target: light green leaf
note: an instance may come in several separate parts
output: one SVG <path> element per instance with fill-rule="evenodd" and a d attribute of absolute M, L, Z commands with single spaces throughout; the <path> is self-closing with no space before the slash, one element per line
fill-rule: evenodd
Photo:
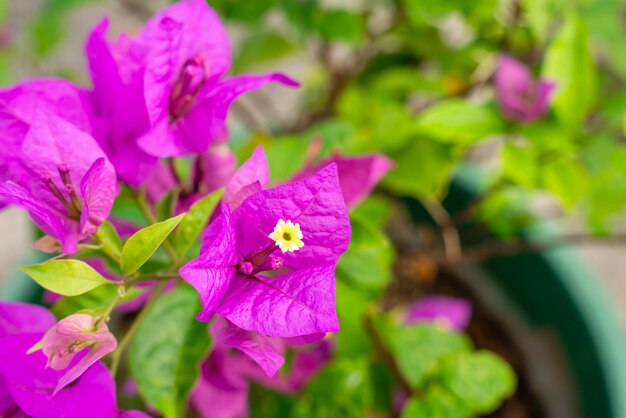
<path fill-rule="evenodd" d="M 21 270 L 30 276 L 40 285 L 46 289 L 64 296 L 74 296 L 79 295 L 105 284 L 113 284 L 113 282 L 106 279 L 86 263 L 79 260 L 52 260 L 39 264 L 21 267 Z"/>
<path fill-rule="evenodd" d="M 391 216 L 393 208 L 393 202 L 388 198 L 381 196 L 382 195 L 371 194 L 367 199 L 351 210 L 351 216 L 367 220 L 367 223 L 383 231 Z"/>
<path fill-rule="evenodd" d="M 528 22 L 530 29 L 538 40 L 543 43 L 547 37 L 549 31 L 563 14 L 564 6 L 568 5 L 566 0 L 522 0 L 522 6 L 526 12 L 524 15 Z"/>
<path fill-rule="evenodd" d="M 484 200 L 479 206 L 476 215 L 476 220 L 487 225 L 492 232 L 502 238 L 513 238 L 522 230 L 533 224 L 535 220 L 529 207 L 529 197 L 527 193 L 524 189 L 513 186 L 493 190 L 488 194 Z"/>
<path fill-rule="evenodd" d="M 553 106 L 558 117 L 566 126 L 572 129 L 580 129 L 589 112 L 595 104 L 597 78 L 596 69 L 590 49 L 587 30 L 584 24 L 573 12 L 568 17 L 558 36 L 554 39 L 547 50 L 543 65 L 542 73 L 543 77 L 556 83 L 556 89 L 553 101 Z"/>
<path fill-rule="evenodd" d="M 408 147 L 390 155 L 396 161 L 396 168 L 387 174 L 382 184 L 386 187 L 398 194 L 417 198 L 434 197 L 441 197 L 447 189 L 452 171 L 461 159 L 461 154 L 451 145 L 416 137 Z"/>
<path fill-rule="evenodd" d="M 120 266 L 124 275 L 130 275 L 136 271 L 147 261 L 184 217 L 184 213 L 175 217 L 162 222 L 156 223 L 137 232 L 127 240 L 123 247 L 121 254 Z"/>
<path fill-rule="evenodd" d="M 373 400 L 373 390 L 369 367 L 369 359 L 363 355 L 354 357 L 335 359 L 328 365 L 309 383 L 305 392 L 299 399 L 295 413 L 289 415 L 295 418 L 326 417 L 359 418 L 367 416 L 368 407 Z"/>
<path fill-rule="evenodd" d="M 359 14 L 353 11 L 336 9 L 337 10 L 324 10 L 317 13 L 317 28 L 322 38 L 329 41 L 338 40 L 344 41 L 353 44 L 357 44 L 362 40 L 365 27 L 365 19 Z"/>
<path fill-rule="evenodd" d="M 118 288 L 115 286 L 101 286 L 92 290 L 77 296 L 69 297 L 64 297 L 54 304 L 51 309 L 55 316 L 60 319 L 64 318 L 74 313 L 87 311 L 97 315 L 102 313 L 118 295 Z M 140 289 L 136 287 L 132 287 L 127 290 L 123 300 L 124 302 L 132 300 L 144 292 L 147 288 Z"/>
<path fill-rule="evenodd" d="M 442 18 L 446 15 L 460 8 L 461 4 L 460 0 L 438 1 L 408 0 L 402 0 L 401 3 L 409 21 L 414 26 L 420 26 L 426 24 L 432 24 Z"/>
<path fill-rule="evenodd" d="M 501 133 L 504 127 L 502 120 L 497 111 L 491 107 L 476 105 L 460 99 L 450 99 L 438 103 L 428 108 L 418 117 L 417 126 L 418 132 L 434 140 L 450 143 L 470 145 L 495 134 Z"/>
<path fill-rule="evenodd" d="M 350 284 L 348 280 L 344 280 L 344 273 L 338 270 L 337 275 L 336 291 L 337 305 L 337 314 L 341 325 L 340 330 L 337 336 L 338 341 L 336 355 L 338 357 L 349 357 L 353 358 L 355 355 L 366 354 L 372 350 L 371 340 L 367 334 L 363 324 L 363 313 L 367 307 L 375 301 L 375 295 L 372 295 Z"/>
<path fill-rule="evenodd" d="M 363 219 L 352 217 L 351 221 L 352 229 L 352 236 L 349 248 L 340 259 L 337 268 L 343 272 L 345 277 L 353 284 L 364 289 L 381 290 L 387 285 L 391 276 L 390 270 L 394 252 L 388 239 L 384 234 L 372 226 L 366 223 Z"/>
<path fill-rule="evenodd" d="M 547 189 L 556 195 L 556 196 L 566 209 L 570 209 L 586 195 L 589 187 L 589 178 L 583 167 L 577 160 L 571 159 L 559 159 L 543 165 L 542 164 L 540 173 L 543 185 Z"/>
<path fill-rule="evenodd" d="M 270 142 L 265 149 L 266 154 L 270 167 L 272 167 L 271 174 L 271 178 L 272 182 L 285 180 L 302 168 L 309 145 L 309 138 L 293 137 L 289 136 Z"/>
<path fill-rule="evenodd" d="M 445 390 L 438 387 L 429 387 L 426 393 L 422 396 L 409 399 L 402 413 L 401 418 L 469 418 L 473 416 L 460 406 L 455 398 Z"/>
<path fill-rule="evenodd" d="M 222 197 L 225 189 L 219 189 L 195 202 L 184 216 L 175 235 L 175 242 L 178 253 L 181 257 L 187 253 L 193 244 L 198 238 L 206 226 L 217 205 Z"/>
<path fill-rule="evenodd" d="M 514 393 L 517 383 L 515 373 L 508 364 L 492 352 L 486 351 L 480 351 L 471 353 L 462 353 L 446 358 L 443 362 L 438 372 L 438 380 L 445 389 L 450 393 L 468 410 L 474 415 L 482 415 L 491 412 L 498 407 L 503 400 Z"/>
<path fill-rule="evenodd" d="M 200 308 L 198 297 L 195 291 L 188 287 L 179 287 L 158 299 L 139 327 L 133 341 L 130 351 L 130 368 L 140 393 L 145 401 L 158 409 L 165 418 L 184 418 L 189 394 L 198 377 L 200 363 L 205 357 L 209 349 L 210 341 L 206 323 L 194 319 Z"/>
<path fill-rule="evenodd" d="M 115 228 L 109 221 L 106 221 L 102 224 L 101 224 L 96 234 L 97 237 L 103 247 L 103 251 L 104 250 L 115 256 L 119 257 L 121 253 L 122 247 L 122 241 L 119 236 Z"/>
<path fill-rule="evenodd" d="M 537 163 L 535 151 L 529 144 L 520 145 L 507 142 L 502 149 L 502 166 L 503 176 L 508 180 L 527 188 L 532 188 L 536 185 L 537 171 Z"/>
<path fill-rule="evenodd" d="M 423 384 L 429 375 L 434 372 L 439 361 L 449 355 L 465 352 L 471 350 L 471 343 L 467 336 L 449 331 L 440 327 L 432 325 L 422 325 L 406 326 L 398 325 L 392 318 L 381 316 L 376 316 L 373 321 L 374 326 L 387 348 L 394 356 L 400 370 L 413 387 L 418 388 Z"/>

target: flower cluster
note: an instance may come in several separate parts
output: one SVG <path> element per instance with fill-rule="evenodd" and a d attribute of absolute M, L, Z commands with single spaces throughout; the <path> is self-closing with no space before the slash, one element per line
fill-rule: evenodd
<path fill-rule="evenodd" d="M 29 81 L 1 90 L 0 206 L 17 206 L 27 211 L 45 236 L 35 247 L 60 254 L 38 273 L 29 273 L 50 292 L 48 298 L 62 304 L 64 297 L 77 296 L 98 287 L 118 289 L 103 305 L 55 318 L 47 309 L 28 304 L 0 303 L 0 416 L 138 418 L 145 413 L 117 409 L 115 379 L 123 349 L 136 330 L 133 325 L 119 341 L 109 329 L 112 313 L 143 309 L 136 321 L 142 320 L 162 292 L 191 285 L 202 303 L 196 319 L 213 336 L 213 349 L 198 362 L 201 372 L 190 401 L 203 417 L 232 417 L 245 415 L 246 394 L 251 380 L 287 393 L 299 390 L 330 357 L 333 343 L 328 335 L 340 329 L 335 304 L 335 271 L 339 258 L 347 249 L 352 235 L 348 210 L 363 200 L 393 164 L 383 155 L 345 156 L 339 153 L 318 160 L 316 154 L 288 181 L 270 186 L 270 171 L 264 149 L 259 146 L 237 170 L 226 124 L 229 106 L 241 94 L 273 81 L 293 88 L 298 84 L 283 74 L 226 76 L 231 66 L 231 51 L 224 27 L 204 0 L 181 0 L 150 19 L 137 35 L 122 34 L 115 42 L 107 39 L 108 19 L 103 19 L 90 33 L 86 47 L 92 87 L 88 89 L 54 78 Z M 221 187 L 224 192 L 218 205 L 197 226 L 202 237 L 197 258 L 171 247 L 169 230 L 134 270 L 127 266 L 138 261 L 152 241 L 143 237 L 162 225 L 153 212 L 166 195 L 176 195 L 167 222 L 180 222 L 180 213 L 193 224 L 196 204 Z M 129 191 L 151 225 L 144 229 L 136 223 L 110 218 L 121 189 Z M 162 243 L 170 259 L 164 270 L 138 271 Z M 190 163 L 190 175 L 183 181 L 164 159 L 183 158 Z M 295 353 L 289 375 L 276 376 L 288 352 Z M 124 299 L 131 290 L 144 290 L 143 294 L 127 303 Z M 131 236 L 124 245 L 115 243 L 126 229 Z M 86 262 L 66 258 L 75 253 Z"/>

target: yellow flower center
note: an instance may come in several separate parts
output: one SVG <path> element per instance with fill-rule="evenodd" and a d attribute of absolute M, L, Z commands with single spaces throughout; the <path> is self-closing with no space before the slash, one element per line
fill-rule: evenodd
<path fill-rule="evenodd" d="M 283 253 L 296 251 L 303 247 L 304 243 L 302 240 L 303 236 L 298 223 L 294 223 L 290 220 L 284 221 L 283 219 L 279 219 L 273 231 L 269 236 L 281 250 Z"/>

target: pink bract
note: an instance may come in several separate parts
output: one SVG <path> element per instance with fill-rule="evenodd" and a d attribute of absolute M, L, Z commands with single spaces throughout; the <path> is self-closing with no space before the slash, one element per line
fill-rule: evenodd
<path fill-rule="evenodd" d="M 506 119 L 523 123 L 529 123 L 540 119 L 547 113 L 551 96 L 556 86 L 553 82 L 533 79 L 531 72 L 525 65 L 507 55 L 502 54 L 499 59 L 498 66 L 495 76 L 496 97 Z"/>

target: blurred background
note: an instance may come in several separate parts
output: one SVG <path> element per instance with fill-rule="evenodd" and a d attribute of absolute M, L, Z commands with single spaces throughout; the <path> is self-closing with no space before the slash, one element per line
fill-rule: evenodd
<path fill-rule="evenodd" d="M 36 77 L 61 76 L 87 86 L 86 64 L 83 52 L 85 39 L 93 25 L 104 16 L 110 16 L 112 25 L 110 34 L 137 31 L 148 17 L 169 3 L 162 0 L 0 0 L 0 17 L 2 21 L 0 32 L 0 81 L 5 85 Z M 307 88 L 308 84 L 318 84 L 321 77 L 316 61 L 317 45 L 312 41 L 304 47 L 289 43 L 287 39 L 258 40 L 256 47 L 250 41 L 251 36 L 272 38 L 268 34 L 280 33 L 280 28 L 286 24 L 279 12 L 271 13 L 254 22 L 256 9 L 245 5 L 241 8 L 244 19 L 238 16 L 225 22 L 231 36 L 236 56 L 235 71 L 249 69 L 284 72 L 305 85 L 304 89 L 286 89 L 270 85 L 260 92 L 253 92 L 241 98 L 230 123 L 235 128 L 248 122 L 270 124 L 274 126 L 288 126 L 297 120 L 310 93 Z M 606 293 L 618 312 L 622 322 L 626 328 L 626 243 L 609 240 L 577 242 L 577 251 L 596 273 Z M 15 274 L 16 266 L 29 256 L 32 230 L 26 214 L 11 208 L 0 212 L 0 280 L 6 281 Z M 608 37 L 617 45 L 622 45 L 626 37 L 626 23 L 622 22 L 626 7 L 619 6 L 621 2 L 608 0 L 602 2 L 584 1 L 583 5 L 603 3 L 602 7 L 595 7 L 590 18 L 596 18 L 595 22 L 606 24 L 602 27 L 597 24 L 589 28 L 593 35 Z M 433 19 L 438 20 L 439 35 L 448 37 L 450 42 L 462 45 L 472 40 L 471 28 L 464 22 L 461 8 L 451 4 L 438 10 L 433 6 Z M 536 16 L 529 24 L 550 26 L 550 22 L 568 2 L 564 0 L 533 0 L 523 2 Z M 375 3 L 356 0 L 326 0 L 321 3 L 329 9 L 344 10 L 361 13 L 368 8 L 375 10 Z M 486 14 L 501 19 L 515 7 L 516 1 L 494 1 L 475 6 Z M 492 164 L 497 151 L 496 144 L 486 144 L 476 148 L 468 158 L 486 165 Z M 579 232 L 584 230 L 584 220 L 575 213 L 558 223 L 559 228 Z M 539 196 L 534 198 L 538 213 L 550 217 L 559 210 L 549 199 Z M 2 297 L 14 296 L 19 289 L 6 285 L 0 288 Z M 236 1 L 215 1 L 232 14 Z M 272 99 L 270 112 L 260 111 L 260 105 L 268 97 Z M 428 38 L 415 38 L 415 43 L 428 44 Z M 272 1 L 260 1 L 258 9 L 265 7 Z M 378 19 L 384 22 L 387 17 L 382 9 Z M 624 58 L 613 56 L 615 62 Z M 248 8 L 250 17 L 244 18 Z M 613 52 L 602 50 L 603 55 Z M 238 45 L 243 45 L 246 49 L 242 51 Z M 622 14 L 616 16 L 614 10 Z"/>

